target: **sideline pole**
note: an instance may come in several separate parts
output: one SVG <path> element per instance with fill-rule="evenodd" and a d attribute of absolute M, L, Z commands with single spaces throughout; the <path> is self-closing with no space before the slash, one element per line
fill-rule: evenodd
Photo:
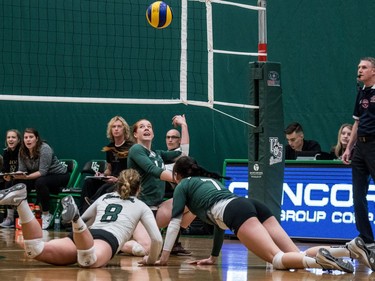
<path fill-rule="evenodd" d="M 281 81 L 281 64 L 267 61 L 267 39 L 266 16 L 266 10 L 258 11 L 259 23 L 258 61 L 250 63 L 250 77 L 251 81 L 250 104 L 258 105 L 260 108 L 250 115 L 250 123 L 256 126 L 249 134 L 249 148 L 248 167 L 249 185 L 248 194 L 249 198 L 254 198 L 266 204 L 270 209 L 276 218 L 280 221 L 281 217 L 281 206 L 283 190 L 284 172 L 284 159 L 283 155 L 284 147 L 284 135 L 283 130 L 284 126 Z M 258 6 L 266 8 L 266 0 L 258 0 Z"/>

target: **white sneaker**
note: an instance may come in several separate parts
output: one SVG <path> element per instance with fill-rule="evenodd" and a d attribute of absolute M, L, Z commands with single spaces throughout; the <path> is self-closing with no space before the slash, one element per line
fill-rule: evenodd
<path fill-rule="evenodd" d="M 354 272 L 354 268 L 352 264 L 348 261 L 341 258 L 336 258 L 331 255 L 329 251 L 325 248 L 320 248 L 316 256 L 316 262 L 323 268 L 321 269 L 330 270 L 340 270 L 348 273 L 352 273 Z"/>
<path fill-rule="evenodd" d="M 52 221 L 53 216 L 51 216 L 53 215 L 49 213 L 47 214 L 42 214 L 42 229 L 44 230 L 48 229 Z"/>
<path fill-rule="evenodd" d="M 354 258 L 358 259 L 373 271 L 375 271 L 375 253 L 366 246 L 365 243 L 362 238 L 358 237 L 354 238 L 354 239 L 347 243 L 347 247 L 350 252 L 351 256 L 351 258 Z"/>
<path fill-rule="evenodd" d="M 1 190 L 0 193 L 0 205 L 9 205 L 18 206 L 21 202 L 27 198 L 27 189 L 25 184 L 21 183 L 19 183 L 7 189 Z"/>
<path fill-rule="evenodd" d="M 76 205 L 73 197 L 69 195 L 63 198 L 62 198 L 61 202 L 63 209 L 62 213 L 61 214 L 63 224 L 65 224 L 77 221 L 79 217 L 79 213 L 77 205 Z"/>

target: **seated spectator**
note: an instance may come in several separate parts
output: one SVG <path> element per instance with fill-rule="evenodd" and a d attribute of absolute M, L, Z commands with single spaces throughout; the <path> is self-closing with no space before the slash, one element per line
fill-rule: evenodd
<path fill-rule="evenodd" d="M 82 190 L 80 209 L 80 213 L 83 214 L 90 204 L 102 195 L 106 193 L 113 192 L 117 181 L 117 178 L 121 171 L 125 170 L 127 167 L 127 158 L 128 152 L 133 143 L 130 133 L 130 127 L 123 117 L 119 116 L 115 116 L 109 120 L 107 126 L 106 135 L 110 142 L 107 146 L 103 147 L 102 151 L 106 153 L 106 163 L 107 161 L 106 169 L 103 174 L 96 174 L 99 176 L 105 176 L 108 178 L 104 181 L 92 178 L 86 179 L 83 185 Z"/>
<path fill-rule="evenodd" d="M 6 133 L 6 137 L 5 141 L 6 147 L 3 152 L 3 165 L 1 169 L 1 173 L 12 173 L 18 171 L 18 157 L 19 151 L 21 144 L 21 135 L 19 131 L 15 129 L 9 129 Z M 14 209 L 12 206 L 8 206 L 7 211 L 7 215 L 3 222 L 0 225 L 2 227 L 8 228 L 9 227 L 14 227 Z M 13 184 L 13 177 L 9 175 L 5 175 L 0 179 L 3 181 L 2 184 L 1 189 L 10 188 Z"/>
<path fill-rule="evenodd" d="M 284 131 L 288 144 L 285 150 L 285 160 L 294 160 L 297 158 L 298 152 L 303 151 L 307 151 L 316 152 L 317 154 L 321 152 L 321 148 L 320 144 L 316 141 L 312 140 L 304 140 L 304 134 L 302 126 L 298 122 L 294 122 L 287 126 L 287 127 Z"/>
<path fill-rule="evenodd" d="M 334 158 L 335 159 L 341 159 L 342 154 L 344 153 L 348 143 L 349 142 L 352 130 L 352 124 L 346 123 L 344 123 L 340 128 L 338 132 L 337 143 L 336 145 L 332 147 L 331 154 Z"/>
<path fill-rule="evenodd" d="M 57 194 L 60 192 L 60 188 L 66 186 L 70 178 L 70 174 L 65 166 L 59 161 L 51 147 L 39 137 L 38 131 L 32 128 L 28 128 L 24 130 L 23 141 L 20 148 L 18 160 L 18 170 L 25 173 L 23 174 L 14 176 L 15 180 L 26 184 L 28 193 L 35 188 L 37 196 L 37 203 L 40 203 L 42 208 L 42 228 L 47 229 L 51 224 L 53 216 L 50 212 L 50 193 Z"/>

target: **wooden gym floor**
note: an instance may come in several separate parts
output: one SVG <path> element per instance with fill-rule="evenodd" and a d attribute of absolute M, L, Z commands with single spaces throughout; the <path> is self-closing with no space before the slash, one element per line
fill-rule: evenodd
<path fill-rule="evenodd" d="M 208 257 L 211 247 L 211 239 L 207 236 L 183 236 L 180 240 L 185 247 L 193 252 L 192 257 L 171 257 L 169 265 L 165 267 L 138 267 L 137 262 L 140 258 L 121 255 L 117 255 L 105 268 L 97 269 L 81 269 L 77 265 L 67 266 L 53 266 L 25 258 L 23 249 L 21 247 L 23 240 L 22 231 L 11 229 L 0 229 L 0 275 L 3 281 L 16 280 L 34 281 L 55 280 L 77 280 L 81 281 L 118 280 L 151 281 L 201 280 L 230 281 L 252 280 L 259 281 L 279 281 L 302 280 L 306 281 L 319 280 L 339 281 L 354 280 L 375 280 L 375 274 L 366 267 L 356 262 L 354 264 L 356 270 L 354 274 L 349 274 L 338 271 L 307 270 L 285 271 L 274 270 L 251 253 L 236 239 L 229 239 L 225 240 L 220 259 L 218 264 L 213 266 L 191 266 L 186 262 L 193 258 L 203 258 Z M 65 236 L 66 232 L 43 231 L 46 240 Z M 318 244 L 296 243 L 302 249 Z"/>

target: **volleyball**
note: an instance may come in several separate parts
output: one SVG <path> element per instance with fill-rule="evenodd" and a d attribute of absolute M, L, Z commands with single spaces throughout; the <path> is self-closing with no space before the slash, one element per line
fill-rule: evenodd
<path fill-rule="evenodd" d="M 169 26 L 172 20 L 173 16 L 171 8 L 165 2 L 161 1 L 156 1 L 149 6 L 146 12 L 146 17 L 149 24 L 155 28 L 160 29 L 167 28 L 165 27 Z"/>

